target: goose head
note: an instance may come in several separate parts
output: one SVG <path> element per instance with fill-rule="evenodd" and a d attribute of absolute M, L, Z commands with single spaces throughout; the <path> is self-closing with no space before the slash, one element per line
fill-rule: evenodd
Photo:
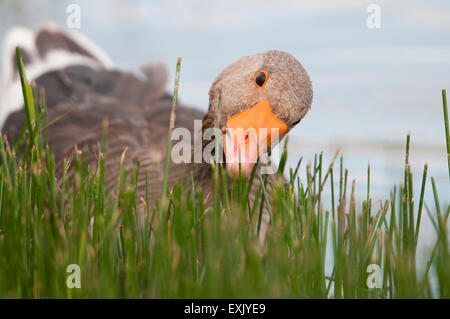
<path fill-rule="evenodd" d="M 212 84 L 209 93 L 209 110 L 205 119 L 209 119 L 206 126 L 213 127 L 223 130 L 223 146 L 225 163 L 228 175 L 234 177 L 239 176 L 239 169 L 242 175 L 249 176 L 259 156 L 269 148 L 275 146 L 306 114 L 310 108 L 313 96 L 312 84 L 307 73 L 299 62 L 291 54 L 281 51 L 269 51 L 267 52 L 243 57 L 233 63 L 221 72 Z"/>

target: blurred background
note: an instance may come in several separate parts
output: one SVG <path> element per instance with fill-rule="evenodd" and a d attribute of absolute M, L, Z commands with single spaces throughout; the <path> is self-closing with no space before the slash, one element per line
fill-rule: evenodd
<path fill-rule="evenodd" d="M 159 60 L 165 61 L 174 75 L 177 55 L 183 55 L 180 88 L 180 101 L 203 110 L 207 110 L 209 85 L 221 70 L 239 57 L 273 49 L 288 51 L 300 61 L 309 73 L 313 83 L 314 99 L 311 111 L 291 133 L 289 144 L 289 164 L 294 167 L 299 157 L 304 156 L 304 162 L 314 160 L 314 154 L 323 151 L 326 166 L 339 147 L 344 155 L 344 166 L 349 169 L 349 184 L 355 178 L 357 193 L 365 199 L 367 164 L 371 165 L 371 191 L 374 199 L 387 199 L 391 188 L 402 180 L 406 134 L 411 131 L 412 144 L 411 161 L 416 185 L 415 190 L 419 192 L 423 166 L 428 161 L 430 176 L 435 176 L 441 201 L 447 205 L 450 200 L 450 185 L 448 181 L 441 93 L 442 88 L 450 89 L 450 2 L 446 0 L 427 0 L 366 1 L 362 0 L 270 1 L 208 1 L 204 0 L 178 1 L 172 0 L 140 1 L 98 0 L 94 1 L 22 0 L 0 0 L 0 38 L 4 39 L 7 30 L 16 25 L 35 27 L 46 21 L 53 21 L 64 27 L 69 14 L 65 11 L 70 4 L 78 4 L 81 9 L 81 28 L 77 30 L 90 38 L 108 53 L 119 69 L 136 70 L 144 63 Z M 371 2 L 381 7 L 381 28 L 368 28 L 366 21 L 370 14 L 366 10 Z M 431 185 L 428 181 L 426 200 L 432 208 Z"/>

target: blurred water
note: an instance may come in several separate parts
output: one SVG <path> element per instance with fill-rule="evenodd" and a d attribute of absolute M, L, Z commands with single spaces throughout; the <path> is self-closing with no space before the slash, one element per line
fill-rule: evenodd
<path fill-rule="evenodd" d="M 381 8 L 381 29 L 370 29 L 366 27 L 367 5 L 373 1 L 345 0 L 293 1 L 202 1 L 198 0 L 184 1 L 58 1 L 54 0 L 12 1 L 0 0 L 0 38 L 4 37 L 7 30 L 17 24 L 33 27 L 50 20 L 66 26 L 66 8 L 71 2 L 81 5 L 81 32 L 103 47 L 120 69 L 136 69 L 140 65 L 153 60 L 162 60 L 168 62 L 173 75 L 177 55 L 183 55 L 180 95 L 180 100 L 203 110 L 207 110 L 209 85 L 220 70 L 239 57 L 271 49 L 278 49 L 290 52 L 300 60 L 311 76 L 315 95 L 311 111 L 291 133 L 289 148 L 289 164 L 294 166 L 300 156 L 312 161 L 314 154 L 323 151 L 325 163 L 329 163 L 338 147 L 344 152 L 344 164 L 350 170 L 349 181 L 356 180 L 356 194 L 362 197 L 366 189 L 367 162 L 371 164 L 371 191 L 374 201 L 388 198 L 390 187 L 402 180 L 404 161 L 404 148 L 407 131 L 412 133 L 411 165 L 414 175 L 415 191 L 419 192 L 423 166 L 426 161 L 429 165 L 429 176 L 435 177 L 442 204 L 446 207 L 450 201 L 450 184 L 448 180 L 442 112 L 441 89 L 450 87 L 450 3 L 445 0 L 420 1 L 416 0 L 377 1 Z M 431 184 L 428 180 L 426 197 L 427 203 L 433 207 Z M 431 233 L 429 223 L 425 217 L 424 236 Z"/>

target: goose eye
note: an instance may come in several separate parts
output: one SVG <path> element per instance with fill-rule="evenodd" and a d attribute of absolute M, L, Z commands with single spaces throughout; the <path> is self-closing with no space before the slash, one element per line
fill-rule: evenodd
<path fill-rule="evenodd" d="M 264 87 L 268 79 L 268 73 L 264 71 L 260 71 L 255 78 L 255 85 L 260 88 Z"/>

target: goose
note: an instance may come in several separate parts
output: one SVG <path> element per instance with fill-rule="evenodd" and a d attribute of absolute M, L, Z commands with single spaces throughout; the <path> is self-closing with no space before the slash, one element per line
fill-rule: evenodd
<path fill-rule="evenodd" d="M 21 28 L 12 29 L 4 44 L 2 114 L 6 119 L 2 128 L 2 134 L 13 140 L 18 138 L 25 120 L 25 114 L 15 59 L 15 47 L 19 47 L 28 77 L 37 87 L 45 89 L 48 123 L 48 142 L 58 164 L 75 155 L 73 150 L 86 150 L 88 163 L 95 169 L 98 162 L 99 148 L 105 118 L 108 122 L 108 129 L 105 156 L 106 187 L 110 190 L 114 187 L 121 161 L 129 170 L 134 169 L 138 159 L 141 167 L 138 179 L 139 194 L 145 191 L 145 169 L 149 172 L 150 200 L 160 197 L 166 155 L 172 98 L 165 88 L 168 78 L 168 73 L 164 64 L 153 63 L 142 66 L 140 75 L 116 70 L 112 61 L 103 50 L 79 33 L 64 30 L 54 25 L 45 25 L 34 31 Z M 227 174 L 234 179 L 238 172 L 248 177 L 261 153 L 271 145 L 271 129 L 278 130 L 280 140 L 296 125 L 301 121 L 311 107 L 313 95 L 311 80 L 300 62 L 287 52 L 272 50 L 265 52 L 242 57 L 221 71 L 211 85 L 209 92 L 209 106 L 207 114 L 178 102 L 176 110 L 175 128 L 182 128 L 195 135 L 195 121 L 201 121 L 201 138 L 208 129 L 215 128 L 225 132 L 224 139 L 234 140 L 251 128 L 266 128 L 263 139 L 249 139 L 245 135 L 243 143 L 230 144 L 224 143 L 222 153 Z M 169 186 L 192 174 L 197 185 L 207 191 L 211 189 L 211 165 L 202 158 L 199 163 L 176 163 L 171 160 L 168 178 Z M 207 143 L 203 140 L 199 145 L 203 150 Z M 263 220 L 268 224 L 268 217 L 266 213 Z M 248 198 L 254 199 L 253 189 Z M 262 174 L 258 166 L 255 174 Z M 268 188 L 268 197 L 273 196 Z"/>

